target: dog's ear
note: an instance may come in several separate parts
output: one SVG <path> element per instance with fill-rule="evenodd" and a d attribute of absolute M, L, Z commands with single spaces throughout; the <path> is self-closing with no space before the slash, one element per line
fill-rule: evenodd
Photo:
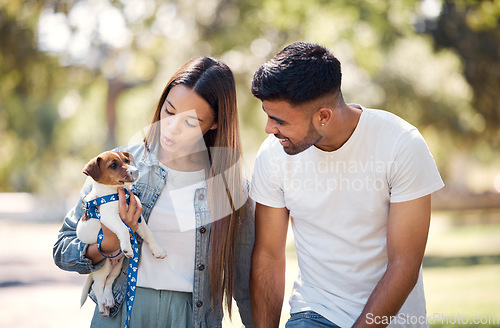
<path fill-rule="evenodd" d="M 135 165 L 135 161 L 133 155 L 131 153 L 124 151 L 120 152 L 128 159 L 129 159 L 131 164 L 134 165 Z"/>
<path fill-rule="evenodd" d="M 91 177 L 92 178 L 96 181 L 98 181 L 100 174 L 99 164 L 101 160 L 101 157 L 96 157 L 87 163 L 82 172 L 86 175 Z"/>

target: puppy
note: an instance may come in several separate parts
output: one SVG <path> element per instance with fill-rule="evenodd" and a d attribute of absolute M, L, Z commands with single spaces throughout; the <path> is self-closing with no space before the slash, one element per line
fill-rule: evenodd
<path fill-rule="evenodd" d="M 109 309 L 114 306 L 114 299 L 112 291 L 112 284 L 121 271 L 123 256 L 132 257 L 133 252 L 130 240 L 129 230 L 119 217 L 118 200 L 99 205 L 101 219 L 89 218 L 86 211 L 77 224 L 77 237 L 83 242 L 89 244 L 96 243 L 101 223 L 115 233 L 120 241 L 120 247 L 123 254 L 114 259 L 107 258 L 103 267 L 99 270 L 89 274 L 83 289 L 81 299 L 82 306 L 94 281 L 93 287 L 100 312 L 103 316 L 109 316 Z M 84 167 L 83 172 L 94 180 L 91 193 L 85 197 L 85 201 L 91 201 L 97 198 L 111 194 L 116 194 L 119 187 L 128 188 L 139 178 L 139 172 L 135 165 L 133 157 L 129 152 L 106 151 L 94 158 Z M 147 243 L 152 253 L 156 258 L 161 259 L 166 258 L 166 252 L 159 246 L 145 221 L 141 220 L 137 232 Z M 136 202 L 140 202 L 136 195 Z"/>

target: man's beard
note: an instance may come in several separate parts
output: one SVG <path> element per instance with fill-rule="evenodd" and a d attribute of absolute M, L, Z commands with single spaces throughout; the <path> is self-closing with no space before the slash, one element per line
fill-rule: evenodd
<path fill-rule="evenodd" d="M 304 140 L 297 143 L 293 143 L 289 138 L 288 140 L 290 144 L 290 145 L 286 147 L 283 147 L 284 151 L 289 155 L 295 155 L 307 149 L 320 141 L 322 138 L 316 130 L 311 122 L 309 126 L 308 132 Z"/>

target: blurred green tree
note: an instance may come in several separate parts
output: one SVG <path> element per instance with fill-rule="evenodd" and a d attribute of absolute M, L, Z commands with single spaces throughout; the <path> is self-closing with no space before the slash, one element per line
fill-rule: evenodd
<path fill-rule="evenodd" d="M 342 1 L 313 0 L 305 1 L 250 0 L 246 1 L 221 1 L 217 16 L 209 29 L 203 29 L 203 36 L 216 52 L 226 54 L 228 62 L 249 80 L 258 59 L 265 60 L 289 43 L 298 40 L 319 42 L 330 48 L 343 63 L 344 79 L 343 91 L 346 100 L 360 103 L 366 106 L 386 109 L 399 115 L 418 127 L 426 137 L 444 176 L 456 179 L 465 173 L 459 168 L 454 168 L 456 148 L 470 156 L 471 150 L 480 161 L 495 161 L 495 150 L 500 142 L 498 94 L 499 73 L 498 46 L 500 42 L 498 19 L 500 0 L 468 1 L 413 0 L 395 1 L 346 0 Z M 244 99 L 243 108 L 255 108 L 243 112 L 246 122 L 258 122 L 260 108 L 250 99 Z M 459 46 L 442 45 L 432 49 L 432 38 L 447 32 L 448 28 Z M 460 8 L 460 15 L 452 14 Z M 248 47 L 236 46 L 247 43 Z M 460 31 L 468 29 L 465 35 Z"/>
<path fill-rule="evenodd" d="M 489 81 L 496 75 L 494 51 L 498 57 L 498 23 L 490 5 L 497 9 L 499 0 L 466 2 L 453 6 L 447 1 L 441 11 L 441 0 L 409 0 L 393 1 L 347 0 L 334 1 L 322 0 L 204 0 L 163 1 L 157 0 L 100 0 L 96 1 L 66 0 L 38 1 L 0 0 L 1 51 L 0 56 L 0 132 L 1 138 L 0 191 L 40 190 L 39 176 L 59 169 L 73 160 L 85 161 L 98 151 L 126 142 L 134 132 L 146 125 L 163 86 L 175 69 L 192 57 L 205 54 L 219 57 L 231 67 L 236 76 L 245 147 L 252 155 L 265 135 L 262 127 L 264 116 L 257 101 L 249 94 L 251 77 L 257 67 L 288 43 L 299 40 L 318 42 L 330 48 L 342 62 L 344 74 L 343 89 L 345 100 L 394 112 L 419 127 L 431 144 L 436 144 L 434 155 L 445 174 L 449 155 L 457 144 L 473 149 L 486 131 L 497 141 L 498 101 L 494 98 L 495 82 L 477 81 L 482 74 L 489 74 Z M 461 26 L 459 36 L 468 25 L 467 38 L 451 42 L 442 36 L 450 33 L 450 26 Z M 470 55 L 469 44 L 489 46 L 487 55 L 480 49 L 483 58 Z M 439 47 L 432 48 L 433 38 L 426 32 L 431 32 Z"/>
<path fill-rule="evenodd" d="M 0 1 L 0 138 L 1 142 L 0 153 L 0 190 L 5 191 L 35 190 L 40 182 L 37 177 L 44 174 L 53 162 L 53 158 L 56 153 L 56 147 L 52 142 L 56 125 L 58 121 L 57 104 L 59 89 L 65 81 L 65 71 L 59 67 L 57 60 L 38 49 L 36 38 L 37 18 L 43 7 L 42 1 L 34 1 L 26 2 L 19 0 Z"/>
<path fill-rule="evenodd" d="M 231 1 L 220 1 L 218 11 L 210 28 L 202 29 L 203 37 L 212 47 L 215 53 L 221 53 L 231 67 L 245 77 L 244 89 L 248 90 L 252 73 L 262 61 L 266 60 L 288 43 L 298 40 L 319 42 L 331 49 L 342 62 L 344 75 L 343 92 L 347 101 L 360 103 L 366 106 L 386 109 L 401 116 L 420 128 L 425 134 L 430 135 L 429 140 L 439 140 L 441 151 L 435 151 L 437 160 L 445 164 L 453 145 L 471 142 L 483 130 L 481 118 L 470 104 L 471 95 L 470 88 L 460 74 L 462 64 L 451 51 L 434 52 L 429 38 L 421 27 L 422 22 L 430 16 L 435 18 L 440 16 L 440 2 L 436 0 L 372 1 L 368 0 L 340 1 L 313 0 L 309 1 L 291 0 L 287 1 L 265 0 Z M 252 105 L 254 109 L 243 112 L 246 122 L 256 122 L 263 117 L 255 112 L 260 108 L 252 99 L 243 98 L 242 108 L 249 109 Z"/>
<path fill-rule="evenodd" d="M 460 56 L 463 66 L 463 73 L 473 92 L 472 105 L 481 117 L 485 127 L 482 137 L 492 144 L 493 148 L 500 149 L 500 32 L 500 0 L 462 1 L 444 1 L 442 12 L 436 22 L 427 20 L 427 27 L 432 36 L 437 49 L 449 48 L 454 51 Z"/>
<path fill-rule="evenodd" d="M 60 185 L 80 174 L 60 169 L 67 163 L 75 164 L 68 155 L 80 160 L 86 160 L 105 148 L 116 147 L 117 107 L 123 94 L 128 90 L 144 88 L 165 68 L 176 67 L 192 54 L 185 54 L 191 39 L 181 40 L 184 35 L 175 29 L 184 27 L 182 19 L 176 17 L 177 5 L 154 0 L 136 1 L 96 1 L 92 2 L 67 0 L 42 1 L 2 0 L 0 4 L 0 109 L 0 133 L 2 141 L 0 171 L 0 191 L 56 191 Z M 132 109 L 127 117 L 132 123 L 138 116 L 142 118 L 134 127 L 138 129 L 146 124 L 155 99 L 142 101 L 146 104 Z M 54 186 L 43 183 L 56 172 L 60 175 Z M 174 48 L 178 57 L 164 55 L 170 52 Z M 175 38 L 166 38 L 168 33 L 179 35 Z M 184 44 L 179 49 L 175 49 L 175 44 Z"/>

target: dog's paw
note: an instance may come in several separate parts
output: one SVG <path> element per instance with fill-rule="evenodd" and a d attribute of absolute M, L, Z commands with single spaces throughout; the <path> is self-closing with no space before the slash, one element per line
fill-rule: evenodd
<path fill-rule="evenodd" d="M 132 257 L 133 257 L 133 251 L 131 246 L 130 243 L 124 242 L 122 242 L 120 246 L 121 246 L 121 249 L 124 255 L 129 258 Z"/>
<path fill-rule="evenodd" d="M 99 302 L 98 305 L 99 310 L 100 314 L 104 317 L 109 317 L 110 313 L 109 308 L 105 307 L 104 302 Z"/>
<path fill-rule="evenodd" d="M 133 255 L 133 252 L 131 248 L 129 249 L 122 249 L 123 254 L 127 257 L 129 258 L 133 257 L 134 253 Z"/>
<path fill-rule="evenodd" d="M 104 308 L 109 310 L 109 309 L 113 307 L 115 303 L 114 304 L 114 300 L 113 295 L 105 295 L 103 300 L 103 304 Z"/>
<path fill-rule="evenodd" d="M 104 308 L 103 312 L 100 312 L 103 317 L 108 317 L 110 316 L 110 312 L 109 308 Z"/>
<path fill-rule="evenodd" d="M 157 247 L 159 248 L 151 249 L 153 255 L 158 259 L 163 259 L 167 256 L 167 252 L 163 250 L 164 249 Z"/>

